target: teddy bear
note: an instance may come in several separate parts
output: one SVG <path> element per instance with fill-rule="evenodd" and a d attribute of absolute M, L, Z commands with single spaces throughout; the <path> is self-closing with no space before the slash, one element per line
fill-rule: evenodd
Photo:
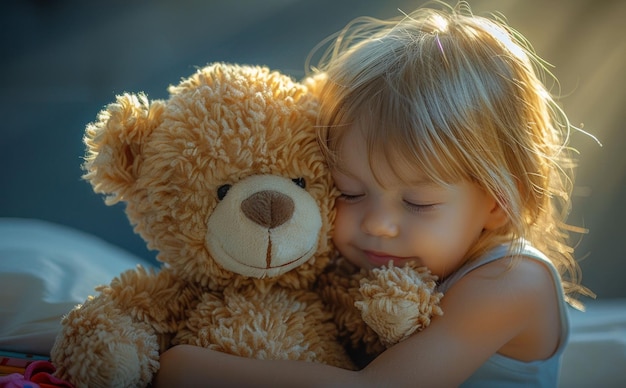
<path fill-rule="evenodd" d="M 268 359 L 288 359 L 324 363 L 348 369 L 355 368 L 339 340 L 333 313 L 314 286 L 331 261 L 333 206 L 336 195 L 328 168 L 318 145 L 315 123 L 319 102 L 305 83 L 264 67 L 213 62 L 169 89 L 169 98 L 149 100 L 145 94 L 122 94 L 98 114 L 97 119 L 86 127 L 84 139 L 87 148 L 84 165 L 85 177 L 96 193 L 104 194 L 106 204 L 124 203 L 128 219 L 162 264 L 159 269 L 135 268 L 122 273 L 66 315 L 50 355 L 57 375 L 79 387 L 115 386 L 148 386 L 159 367 L 159 355 L 174 344 L 193 344 L 241 356 Z"/>

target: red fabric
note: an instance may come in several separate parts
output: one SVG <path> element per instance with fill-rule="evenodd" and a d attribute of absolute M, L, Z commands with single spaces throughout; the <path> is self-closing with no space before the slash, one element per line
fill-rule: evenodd
<path fill-rule="evenodd" d="M 34 361 L 27 366 L 23 374 L 15 373 L 5 376 L 0 376 L 0 388 L 74 388 L 74 386 L 68 382 L 60 379 L 52 375 L 56 369 L 53 364 L 48 361 Z"/>

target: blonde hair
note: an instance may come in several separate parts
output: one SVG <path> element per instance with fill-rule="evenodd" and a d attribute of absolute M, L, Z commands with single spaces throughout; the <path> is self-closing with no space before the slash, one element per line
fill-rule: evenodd
<path fill-rule="evenodd" d="M 367 140 L 371 168 L 376 157 L 385 157 L 392 169 L 396 160 L 408 161 L 433 181 L 443 185 L 466 180 L 475 182 L 496 199 L 508 216 L 508 225 L 495 231 L 485 232 L 469 255 L 468 261 L 497 244 L 523 237 L 547 255 L 559 271 L 566 294 L 580 293 L 589 294 L 580 284 L 580 268 L 568 243 L 568 232 L 575 230 L 564 222 L 570 207 L 574 163 L 567 143 L 572 126 L 542 81 L 551 74 L 526 40 L 499 18 L 475 16 L 464 1 L 453 7 L 441 3 L 442 9 L 422 8 L 398 18 L 383 20 L 364 17 L 356 19 L 335 35 L 315 70 L 327 78 L 320 89 L 321 109 L 319 118 L 320 140 L 330 164 L 337 169 L 336 150 L 346 128 L 359 128 Z"/>

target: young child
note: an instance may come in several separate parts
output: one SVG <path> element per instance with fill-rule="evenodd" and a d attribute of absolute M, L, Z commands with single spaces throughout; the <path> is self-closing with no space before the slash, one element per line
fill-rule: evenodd
<path fill-rule="evenodd" d="M 569 335 L 565 301 L 576 302 L 569 296 L 587 292 L 578 282 L 579 269 L 568 244 L 564 217 L 569 209 L 572 163 L 566 141 L 572 127 L 543 84 L 544 71 L 541 62 L 524 39 L 500 20 L 473 16 L 465 2 L 453 7 L 421 8 L 398 19 L 384 21 L 368 18 L 357 19 L 339 33 L 317 69 L 327 77 L 322 89 L 320 123 L 322 143 L 341 195 L 338 200 L 334 242 L 344 258 L 362 268 L 375 268 L 392 260 L 397 267 L 412 261 L 429 268 L 441 281 L 443 316 L 435 317 L 427 329 L 388 349 L 360 371 L 349 371 L 314 363 L 246 359 L 189 346 L 174 347 L 163 354 L 157 385 L 191 385 L 195 382 L 239 386 L 412 386 L 557 386 L 561 355 Z"/>

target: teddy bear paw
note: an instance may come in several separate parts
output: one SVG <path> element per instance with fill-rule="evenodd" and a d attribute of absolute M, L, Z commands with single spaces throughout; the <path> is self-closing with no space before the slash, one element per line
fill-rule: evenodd
<path fill-rule="evenodd" d="M 147 324 L 135 322 L 128 316 L 120 314 L 118 310 L 99 305 L 92 299 L 82 306 L 78 306 L 63 319 L 62 331 L 57 338 L 51 352 L 51 359 L 57 368 L 56 376 L 71 382 L 77 387 L 128 387 L 145 386 L 149 384 L 153 374 L 158 368 L 158 345 L 153 331 Z"/>
<path fill-rule="evenodd" d="M 423 329 L 429 325 L 433 315 L 443 315 L 439 304 L 442 294 L 436 291 L 436 278 L 425 268 L 416 268 L 411 265 L 396 268 L 391 262 L 388 266 L 375 269 L 371 271 L 370 275 L 360 280 L 360 296 L 354 305 L 360 310 L 363 319 L 378 335 L 381 342 L 387 347 L 394 345 L 414 333 Z"/>

